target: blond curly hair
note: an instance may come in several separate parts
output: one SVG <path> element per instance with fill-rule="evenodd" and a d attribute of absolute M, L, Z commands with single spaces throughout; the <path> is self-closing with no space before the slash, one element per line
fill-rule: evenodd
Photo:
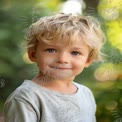
<path fill-rule="evenodd" d="M 26 45 L 27 49 L 34 47 L 36 47 L 38 43 L 42 41 L 49 44 L 50 43 L 54 43 L 57 41 L 62 41 L 62 43 L 66 43 L 68 44 L 75 43 L 76 40 L 80 38 L 84 40 L 87 45 L 88 45 L 90 49 L 89 56 L 89 60 L 98 61 L 102 60 L 103 58 L 103 54 L 101 51 L 101 49 L 105 41 L 105 36 L 101 28 L 101 26 L 98 20 L 95 18 L 91 16 L 87 16 L 77 15 L 68 14 L 60 13 L 61 14 L 57 14 L 49 16 L 43 17 L 39 20 L 31 25 L 28 30 L 26 36 Z"/>

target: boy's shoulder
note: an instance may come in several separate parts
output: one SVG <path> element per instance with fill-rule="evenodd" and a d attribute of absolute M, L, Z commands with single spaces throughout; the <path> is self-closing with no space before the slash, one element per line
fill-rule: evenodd
<path fill-rule="evenodd" d="M 83 93 L 88 95 L 93 96 L 93 94 L 91 90 L 91 89 L 84 85 L 76 82 L 74 82 L 74 86 L 75 84 L 77 86 L 79 91 Z"/>
<path fill-rule="evenodd" d="M 78 87 L 79 92 L 79 96 L 82 96 L 82 100 L 84 97 L 87 101 L 88 102 L 89 100 L 90 104 L 91 102 L 94 107 L 96 106 L 95 98 L 92 91 L 91 90 L 91 89 L 84 85 L 77 83 L 74 84 Z"/>
<path fill-rule="evenodd" d="M 31 82 L 33 81 L 25 80 L 22 84 L 13 91 L 8 97 L 6 101 L 7 102 L 8 100 L 8 102 L 14 99 L 17 99 L 21 101 L 21 100 L 26 99 L 24 100 L 28 99 L 26 100 L 31 99 L 35 96 L 35 92 L 37 89 L 35 85 L 34 87 L 32 83 Z"/>

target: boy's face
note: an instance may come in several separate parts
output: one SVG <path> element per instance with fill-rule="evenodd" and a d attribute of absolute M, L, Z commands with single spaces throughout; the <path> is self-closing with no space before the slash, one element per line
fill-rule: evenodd
<path fill-rule="evenodd" d="M 41 72 L 46 75 L 50 77 L 53 77 L 59 79 L 61 79 L 76 78 L 74 77 L 81 73 L 84 68 L 84 67 L 88 67 L 91 63 L 91 61 L 88 61 L 89 49 L 85 42 L 79 39 L 80 40 L 76 40 L 76 42 L 71 45 L 65 45 L 60 41 L 59 43 L 59 41 L 49 45 L 43 42 L 38 43 L 36 50 L 35 50 L 32 48 L 31 47 L 28 51 L 29 57 L 31 60 L 31 61 L 36 62 L 39 68 L 40 72 Z"/>

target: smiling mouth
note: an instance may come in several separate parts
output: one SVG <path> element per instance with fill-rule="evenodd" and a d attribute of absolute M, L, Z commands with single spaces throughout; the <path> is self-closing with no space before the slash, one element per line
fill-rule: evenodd
<path fill-rule="evenodd" d="M 50 67 L 54 69 L 65 70 L 71 70 L 71 68 L 59 67 Z"/>

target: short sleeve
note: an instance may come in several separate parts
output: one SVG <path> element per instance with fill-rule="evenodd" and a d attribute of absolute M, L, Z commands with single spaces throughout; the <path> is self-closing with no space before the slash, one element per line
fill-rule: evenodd
<path fill-rule="evenodd" d="M 10 101 L 5 103 L 4 109 L 5 117 L 6 122 L 38 122 L 37 119 L 36 113 L 32 106 L 29 104 L 26 103 L 26 102 L 13 98 L 15 99 L 13 99 Z"/>

